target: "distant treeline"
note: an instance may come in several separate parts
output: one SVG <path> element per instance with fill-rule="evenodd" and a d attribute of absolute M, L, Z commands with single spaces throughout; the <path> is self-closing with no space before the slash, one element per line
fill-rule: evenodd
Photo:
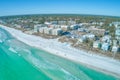
<path fill-rule="evenodd" d="M 78 22 L 88 22 L 97 21 L 95 22 L 99 21 L 103 21 L 103 22 L 107 20 L 114 21 L 120 21 L 120 17 L 112 16 L 108 16 L 98 15 L 94 15 L 80 14 L 32 14 L 30 15 L 20 15 L 8 16 L 4 16 L 0 17 L 0 19 L 4 19 L 15 18 L 30 19 L 35 19 L 42 18 L 46 20 L 70 20 L 68 19 L 76 20 Z"/>

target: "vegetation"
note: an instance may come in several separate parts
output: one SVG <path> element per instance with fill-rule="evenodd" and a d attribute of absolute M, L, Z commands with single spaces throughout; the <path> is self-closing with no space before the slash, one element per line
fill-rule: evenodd
<path fill-rule="evenodd" d="M 34 25 L 39 24 L 44 24 L 44 22 L 56 22 L 58 23 L 60 21 L 66 22 L 65 23 L 67 26 L 69 22 L 67 21 L 74 21 L 78 24 L 83 23 L 89 23 L 89 24 L 84 26 L 83 24 L 83 26 L 88 29 L 91 26 L 95 26 L 97 28 L 99 27 L 100 29 L 104 29 L 109 32 L 110 32 L 109 34 L 111 35 L 114 40 L 115 38 L 115 26 L 113 25 L 110 26 L 110 23 L 115 22 L 120 22 L 120 17 L 108 16 L 91 15 L 86 15 L 70 14 L 46 14 L 42 15 L 43 14 L 39 15 L 27 15 L 11 16 L 6 16 L 0 17 L 0 21 L 1 20 L 5 22 L 4 25 L 8 26 L 13 27 L 20 30 L 25 31 L 28 29 L 33 31 Z M 101 54 L 105 53 L 105 55 L 113 56 L 111 52 L 103 52 L 102 50 L 98 49 L 93 49 L 93 41 L 95 41 L 95 39 L 91 40 L 87 39 L 83 44 L 75 44 L 77 43 L 77 39 L 69 38 L 63 35 L 62 36 L 58 35 L 60 36 L 46 35 L 48 34 L 35 33 L 34 35 L 40 36 L 46 38 L 52 39 L 57 38 L 59 37 L 59 41 L 62 42 L 66 42 L 70 43 L 73 47 L 80 48 L 84 49 L 89 51 L 90 50 L 101 53 Z M 101 38 L 104 36 L 101 34 L 97 34 L 93 33 L 99 38 Z M 73 30 L 68 31 L 71 32 L 73 31 L 73 35 L 79 34 L 79 30 L 78 32 L 78 34 L 76 30 L 75 29 L 75 33 Z M 17 28 L 12 25 L 16 24 L 21 25 L 21 28 Z M 90 33 L 88 32 L 81 32 L 79 36 L 84 35 L 82 34 Z M 105 24 L 101 25 L 99 24 L 100 22 Z M 120 58 L 120 55 L 117 54 L 118 58 Z M 95 22 L 95 24 L 91 24 L 94 22 Z"/>

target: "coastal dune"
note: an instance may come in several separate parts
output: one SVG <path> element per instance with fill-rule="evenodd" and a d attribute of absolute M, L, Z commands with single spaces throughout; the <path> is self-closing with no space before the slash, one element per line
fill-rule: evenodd
<path fill-rule="evenodd" d="M 74 61 L 78 63 L 83 64 L 87 66 L 96 70 L 98 70 L 104 72 L 108 74 L 114 75 L 119 77 L 120 75 L 120 61 L 112 59 L 112 58 L 107 57 L 94 54 L 92 52 L 88 52 L 81 49 L 82 50 L 78 50 L 70 46 L 70 44 L 64 43 L 62 43 L 58 42 L 58 39 L 44 39 L 40 37 L 34 35 L 30 35 L 26 34 L 19 30 L 18 30 L 8 27 L 1 25 L 0 25 L 2 28 L 6 30 L 16 38 L 21 41 L 31 46 L 39 48 L 48 52 L 55 55 L 66 58 L 67 59 Z"/>

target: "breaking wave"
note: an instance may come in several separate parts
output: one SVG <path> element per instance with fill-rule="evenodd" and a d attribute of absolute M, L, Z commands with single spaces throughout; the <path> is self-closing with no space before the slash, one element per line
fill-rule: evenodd
<path fill-rule="evenodd" d="M 18 52 L 13 49 L 15 48 L 10 47 L 9 50 L 15 53 L 16 53 Z"/>
<path fill-rule="evenodd" d="M 29 62 L 35 67 L 39 70 L 40 70 L 48 76 L 54 80 L 57 79 L 62 80 L 60 78 L 64 77 L 63 78 L 63 79 L 68 80 L 81 80 L 79 79 L 70 73 L 69 72 L 58 65 L 53 63 L 54 62 L 49 62 L 49 61 L 44 59 L 41 57 L 39 58 L 34 56 L 32 52 L 31 51 L 27 49 L 23 49 L 24 53 L 25 52 L 29 54 L 24 58 Z M 58 73 L 60 75 L 56 75 L 55 77 L 55 73 Z"/>

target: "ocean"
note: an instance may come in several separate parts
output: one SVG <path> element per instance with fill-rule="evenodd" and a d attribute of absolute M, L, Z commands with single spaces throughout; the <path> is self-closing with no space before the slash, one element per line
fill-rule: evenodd
<path fill-rule="evenodd" d="M 15 38 L 9 33 L 3 29 L 1 27 L 0 29 L 0 80 L 120 80 L 120 79 L 117 78 L 111 75 L 105 74 L 101 72 L 97 71 L 94 70 L 89 68 L 84 65 L 76 63 L 66 59 L 53 55 L 48 52 L 32 47 L 20 41 Z"/>

